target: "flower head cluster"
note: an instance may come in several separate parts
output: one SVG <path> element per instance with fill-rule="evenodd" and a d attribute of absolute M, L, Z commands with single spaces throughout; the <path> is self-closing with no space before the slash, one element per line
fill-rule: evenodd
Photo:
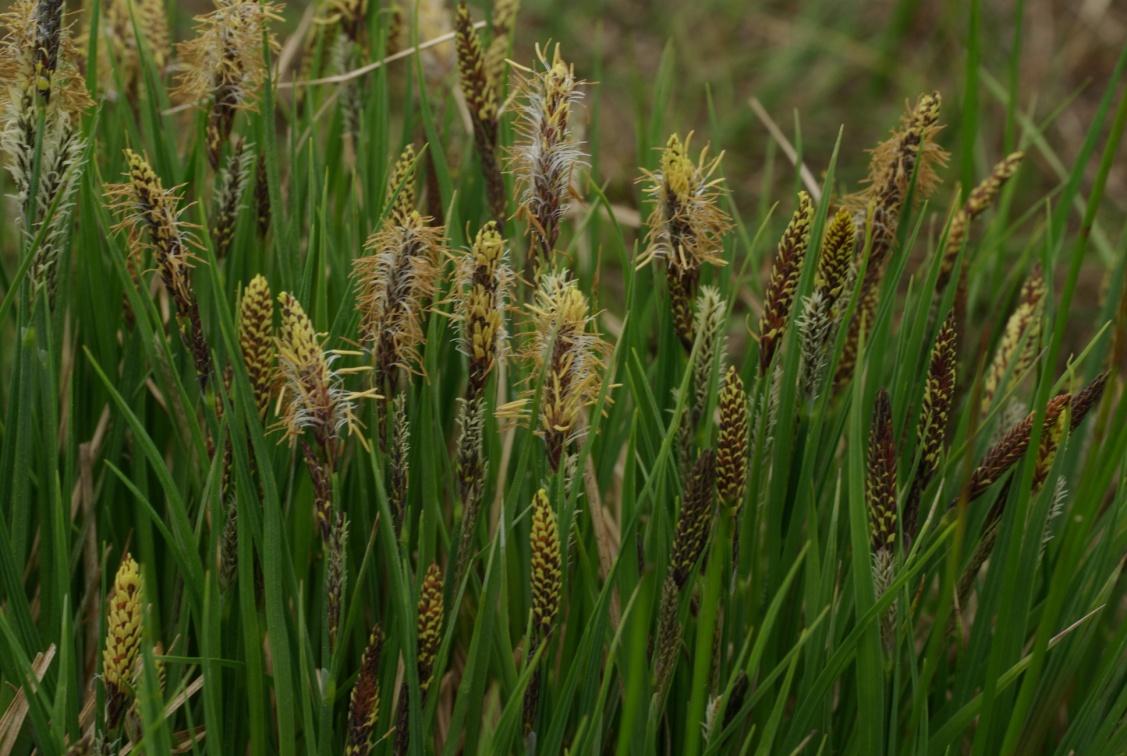
<path fill-rule="evenodd" d="M 644 172 L 645 191 L 655 202 L 647 223 L 646 249 L 639 260 L 639 267 L 657 258 L 665 260 L 675 329 L 687 351 L 692 349 L 693 338 L 692 306 L 702 265 L 723 265 L 722 238 L 731 225 L 729 217 L 718 205 L 724 178 L 715 176 L 723 153 L 710 157 L 707 145 L 701 150 L 695 163 L 690 156 L 691 132 L 683 142 L 677 134 L 671 134 L 662 153 L 658 172 Z"/>
<path fill-rule="evenodd" d="M 460 324 L 460 349 L 469 359 L 469 384 L 467 398 L 479 396 L 489 374 L 504 357 L 508 339 L 505 327 L 504 314 L 513 275 L 508 263 L 504 241 L 495 223 L 490 221 L 478 231 L 472 247 L 457 260 L 457 286 L 455 292 L 455 316 Z"/>
<path fill-rule="evenodd" d="M 281 422 L 286 437 L 293 444 L 308 428 L 322 447 L 329 448 L 345 429 L 351 430 L 358 422 L 354 413 L 356 399 L 374 397 L 374 392 L 352 392 L 343 387 L 342 371 L 333 369 L 333 362 L 342 352 L 325 351 L 323 337 L 317 333 L 301 305 L 289 292 L 283 292 L 277 297 L 282 323 L 276 343 L 278 364 L 283 384 L 279 400 L 281 404 Z"/>
<path fill-rule="evenodd" d="M 270 22 L 281 20 L 280 6 L 270 3 L 261 3 L 254 0 L 216 0 L 215 10 L 196 19 L 197 37 L 179 45 L 179 53 L 184 62 L 176 92 L 182 100 L 190 103 L 207 102 L 209 106 L 207 129 L 208 156 L 213 168 L 218 168 L 221 153 L 229 138 L 237 110 L 254 108 L 258 93 L 267 75 L 261 40 Z M 271 47 L 277 47 L 277 41 L 271 35 L 268 39 Z"/>
<path fill-rule="evenodd" d="M 525 353 L 533 366 L 535 375 L 544 374 L 544 384 L 540 404 L 540 424 L 547 446 L 551 469 L 557 469 L 566 445 L 578 430 L 583 410 L 595 402 L 601 385 L 605 344 L 597 332 L 589 327 L 594 318 L 589 314 L 588 301 L 575 280 L 562 272 L 550 272 L 542 277 L 533 302 L 528 305 L 534 329 Z"/>
<path fill-rule="evenodd" d="M 510 153 L 509 165 L 516 178 L 519 204 L 518 215 L 528 221 L 530 241 L 527 269 L 531 271 L 549 263 L 558 241 L 560 222 L 566 210 L 573 172 L 585 159 L 572 124 L 573 109 L 582 97 L 581 82 L 575 78 L 573 66 L 565 61 L 557 44 L 550 60 L 541 48 L 537 47 L 537 64 L 534 69 L 524 69 L 518 95 L 519 107 L 517 122 L 518 141 Z"/>
<path fill-rule="evenodd" d="M 103 655 L 103 677 L 107 692 L 107 720 L 112 730 L 125 713 L 134 677 L 134 666 L 137 660 L 141 641 L 141 619 L 142 579 L 138 565 L 130 555 L 126 553 L 117 571 L 107 608 L 105 649 Z"/>

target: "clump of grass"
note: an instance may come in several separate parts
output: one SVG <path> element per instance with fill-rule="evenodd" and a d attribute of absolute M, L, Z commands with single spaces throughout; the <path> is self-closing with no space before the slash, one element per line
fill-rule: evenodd
<path fill-rule="evenodd" d="M 0 749 L 20 753 L 581 753 L 1119 753 L 1127 739 L 1124 531 L 1124 263 L 1114 234 L 1117 151 L 1127 120 L 1121 61 L 1098 104 L 1079 92 L 1086 133 L 1073 145 L 1049 91 L 1030 101 L 1016 56 L 999 77 L 996 50 L 976 42 L 997 24 L 997 13 L 942 27 L 971 30 L 963 84 L 949 89 L 941 59 L 924 78 L 960 94 L 944 131 L 937 92 L 917 99 L 868 158 L 854 135 L 876 124 L 909 68 L 821 104 L 819 54 L 796 97 L 795 133 L 770 122 L 793 57 L 745 72 L 773 141 L 764 158 L 727 80 L 694 86 L 715 55 L 702 28 L 689 67 L 671 44 L 650 78 L 644 37 L 630 61 L 611 45 L 617 8 L 608 6 L 590 41 L 567 32 L 587 24 L 586 7 L 539 5 L 518 28 L 516 0 L 486 6 L 329 0 L 303 13 L 239 0 L 221 0 L 192 27 L 160 2 L 107 0 L 88 9 L 84 59 L 59 0 L 14 0 L 0 46 L 4 203 L 0 247 Z M 839 32 L 866 34 L 844 8 Z M 564 46 L 530 44 L 526 26 Z"/>

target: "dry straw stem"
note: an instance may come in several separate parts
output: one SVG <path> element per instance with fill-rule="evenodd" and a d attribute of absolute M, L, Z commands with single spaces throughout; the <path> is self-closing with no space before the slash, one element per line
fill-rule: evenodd
<path fill-rule="evenodd" d="M 455 20 L 456 32 L 456 44 L 462 89 L 471 117 L 475 145 L 481 164 L 482 173 L 493 218 L 502 228 L 506 215 L 506 193 L 497 155 L 498 133 L 498 102 L 497 91 L 489 77 L 479 37 L 471 19 L 469 9 L 464 1 L 457 5 Z"/>
<path fill-rule="evenodd" d="M 366 756 L 371 750 L 373 741 L 372 737 L 378 720 L 380 705 L 379 666 L 383 635 L 379 625 L 375 625 L 371 631 L 368 642 L 361 659 L 359 672 L 350 697 L 347 733 L 345 743 L 345 756 Z"/>
<path fill-rule="evenodd" d="M 1024 157 L 1024 153 L 1016 150 L 994 166 L 990 175 L 973 189 L 964 203 L 952 218 L 944 247 L 937 287 L 938 293 L 943 291 L 954 269 L 956 259 L 963 244 L 966 240 L 971 222 L 985 211 L 992 205 L 1006 183 L 1017 171 Z"/>
<path fill-rule="evenodd" d="M 749 447 L 749 402 L 743 382 L 734 366 L 729 366 L 719 395 L 719 427 L 716 448 L 716 470 L 717 492 L 720 502 L 737 512 L 743 501 L 747 475 Z"/>
<path fill-rule="evenodd" d="M 281 21 L 281 5 L 250 0 L 218 0 L 215 11 L 195 18 L 197 37 L 178 45 L 178 53 L 183 63 L 174 95 L 186 103 L 208 102 L 207 133 L 207 154 L 213 170 L 218 168 L 222 152 L 229 138 L 237 110 L 254 108 L 266 74 L 262 40 L 271 21 Z M 272 34 L 266 37 L 273 52 L 277 51 L 279 45 Z"/>
<path fill-rule="evenodd" d="M 958 353 L 958 338 L 954 313 L 950 313 L 942 325 L 931 352 L 917 431 L 920 458 L 905 507 L 903 530 L 908 537 L 914 537 L 920 499 L 924 490 L 939 467 L 950 418 L 955 389 Z"/>
<path fill-rule="evenodd" d="M 983 414 L 987 413 L 1004 380 L 1008 377 L 1012 381 L 1020 380 L 1032 366 L 1040 348 L 1041 334 L 1041 320 L 1045 302 L 1046 288 L 1041 267 L 1037 264 L 1021 288 L 1017 305 L 1007 321 L 1002 337 L 997 346 L 983 382 L 980 410 Z"/>
<path fill-rule="evenodd" d="M 766 292 L 764 306 L 759 325 L 760 358 L 759 363 L 761 376 L 766 374 L 786 327 L 791 306 L 796 292 L 803 261 L 808 246 L 814 207 L 807 192 L 798 192 L 798 205 L 779 243 Z"/>
<path fill-rule="evenodd" d="M 238 332 L 243 358 L 260 416 L 265 416 L 277 381 L 276 350 L 274 334 L 274 305 L 269 284 L 264 276 L 256 275 L 246 287 L 239 304 Z"/>
<path fill-rule="evenodd" d="M 141 623 L 142 580 L 138 565 L 128 552 L 123 557 L 117 572 L 107 606 L 106 633 L 102 675 L 106 688 L 106 715 L 107 727 L 111 731 L 117 728 L 132 692 L 133 670 L 138 657 L 142 629 Z"/>
<path fill-rule="evenodd" d="M 526 274 L 530 275 L 541 267 L 551 265 L 558 240 L 561 220 L 567 208 L 573 170 L 584 163 L 585 157 L 573 132 L 572 119 L 574 107 L 582 98 L 581 81 L 575 78 L 572 65 L 564 61 L 556 44 L 550 61 L 538 45 L 536 51 L 538 64 L 535 69 L 523 69 L 517 100 L 520 104 L 516 125 L 518 138 L 509 155 L 509 170 L 516 176 L 516 191 L 519 203 L 517 215 L 528 223 L 529 243 L 526 262 Z"/>
<path fill-rule="evenodd" d="M 145 158 L 132 150 L 126 149 L 128 183 L 109 186 L 107 192 L 121 220 L 118 227 L 127 230 L 131 249 L 145 237 L 158 263 L 165 288 L 171 296 L 176 307 L 182 340 L 193 358 L 201 391 L 206 387 L 211 371 L 211 357 L 202 326 L 197 300 L 189 272 L 195 260 L 192 250 L 194 242 L 180 218 L 179 197 L 174 190 L 166 190 Z"/>
<path fill-rule="evenodd" d="M 868 446 L 866 481 L 866 500 L 871 522 L 871 539 L 873 552 L 887 551 L 891 553 L 895 544 L 897 527 L 896 476 L 896 453 L 893 435 L 891 402 L 887 391 L 882 389 L 877 395 L 874 406 Z"/>
<path fill-rule="evenodd" d="M 730 218 L 718 205 L 724 179 L 715 175 L 723 155 L 709 156 L 707 144 L 700 152 L 695 163 L 689 156 L 692 137 L 691 131 L 683 142 L 677 134 L 671 134 L 663 151 L 658 172 L 644 172 L 641 180 L 654 203 L 647 225 L 646 248 L 638 262 L 639 268 L 655 259 L 663 259 L 666 264 L 667 283 L 670 294 L 674 328 L 686 351 L 691 351 L 694 337 L 692 306 L 703 265 L 723 266 L 723 237 L 731 226 Z"/>
<path fill-rule="evenodd" d="M 564 271 L 548 273 L 542 276 L 533 301 L 527 307 L 534 327 L 524 355 L 532 368 L 531 375 L 544 375 L 543 389 L 540 400 L 540 427 L 545 443 L 551 470 L 557 471 L 569 444 L 580 431 L 583 412 L 596 401 L 600 390 L 605 356 L 608 346 L 593 327 L 593 317 L 589 313 L 587 298 L 576 282 Z M 533 386 L 527 393 L 529 399 L 536 390 Z"/>

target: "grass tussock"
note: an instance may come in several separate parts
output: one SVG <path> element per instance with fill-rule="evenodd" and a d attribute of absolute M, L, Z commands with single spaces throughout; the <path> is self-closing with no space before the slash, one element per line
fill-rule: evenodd
<path fill-rule="evenodd" d="M 925 69 L 911 82 L 848 40 L 849 26 L 823 36 L 816 0 L 800 15 L 828 49 L 785 66 L 819 71 L 824 55 L 867 61 L 880 86 L 842 88 L 824 110 L 805 103 L 788 129 L 769 120 L 787 108 L 774 85 L 747 109 L 723 75 L 701 93 L 679 85 L 714 54 L 705 28 L 686 58 L 682 24 L 659 62 L 608 45 L 598 54 L 569 34 L 589 7 L 328 0 L 308 9 L 237 0 L 199 9 L 147 0 L 15 0 L 1 17 L 0 424 L 0 753 L 688 754 L 1101 754 L 1127 751 L 1127 465 L 1127 249 L 1122 240 L 1120 143 L 1127 124 L 1126 55 L 1073 102 L 1042 102 L 1022 79 L 1021 53 L 982 44 L 998 10 L 978 8 L 935 28 L 967 30 L 966 70 Z M 903 11 L 880 44 L 894 51 L 914 12 Z M 857 99 L 836 142 L 826 115 Z M 768 125 L 769 146 L 745 133 L 753 117 Z M 777 24 L 757 9 L 740 8 L 740 23 Z M 796 80 L 775 67 L 755 83 Z M 619 2 L 590 31 L 600 41 Z M 815 75 L 792 93 L 819 92 Z"/>

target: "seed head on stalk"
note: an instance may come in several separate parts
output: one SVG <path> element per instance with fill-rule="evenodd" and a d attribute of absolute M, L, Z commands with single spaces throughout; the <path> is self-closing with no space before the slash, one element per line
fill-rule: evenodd
<path fill-rule="evenodd" d="M 379 667 L 383 636 L 381 628 L 377 625 L 372 628 L 367 645 L 361 659 L 359 672 L 350 696 L 345 752 L 346 756 L 366 756 L 372 748 L 372 737 L 378 720 L 380 705 Z"/>
<path fill-rule="evenodd" d="M 921 495 L 939 467 L 950 418 L 955 389 L 958 348 L 955 316 L 953 311 L 942 324 L 931 353 L 917 432 L 920 459 L 904 509 L 903 530 L 908 538 L 914 537 Z"/>
<path fill-rule="evenodd" d="M 180 217 L 183 209 L 179 208 L 179 197 L 175 189 L 166 189 L 145 158 L 132 150 L 126 148 L 125 153 L 128 163 L 127 182 L 109 186 L 106 191 L 120 219 L 118 227 L 127 231 L 131 248 L 145 243 L 152 251 L 159 267 L 164 285 L 175 304 L 183 343 L 193 358 L 201 390 L 206 387 L 211 371 L 211 356 L 201 322 L 197 298 L 191 280 L 190 271 L 196 259 L 193 250 L 197 243 Z"/>
<path fill-rule="evenodd" d="M 529 276 L 542 267 L 551 265 L 558 240 L 561 220 L 566 210 L 573 171 L 586 160 L 572 126 L 573 109 L 582 97 L 581 82 L 575 78 L 572 66 L 563 59 L 556 44 L 550 61 L 540 46 L 536 47 L 537 63 L 533 69 L 522 69 L 522 76 L 516 100 L 519 104 L 516 128 L 518 140 L 509 154 L 509 170 L 515 175 L 518 204 L 517 216 L 528 222 L 529 246 L 525 269 Z"/>
<path fill-rule="evenodd" d="M 743 383 L 735 366 L 729 366 L 719 394 L 719 427 L 716 448 L 716 472 L 717 492 L 720 502 L 734 510 L 738 510 L 743 500 L 747 476 L 749 445 L 749 402 Z"/>
<path fill-rule="evenodd" d="M 221 155 L 231 133 L 236 112 L 254 108 L 266 74 L 262 40 L 271 22 L 282 21 L 280 5 L 270 3 L 261 3 L 256 0 L 216 0 L 216 10 L 196 18 L 196 37 L 178 45 L 179 56 L 184 63 L 175 92 L 179 99 L 190 104 L 207 103 L 207 153 L 212 169 L 218 169 Z M 272 34 L 266 38 L 273 51 L 278 51 L 278 43 Z"/>
<path fill-rule="evenodd" d="M 1016 307 L 1008 319 L 1002 337 L 997 346 L 983 382 L 980 411 L 986 414 L 1007 375 L 1011 381 L 1020 380 L 1033 364 L 1040 348 L 1041 334 L 1041 322 L 1046 296 L 1046 287 L 1041 268 L 1037 264 L 1022 286 Z"/>
<path fill-rule="evenodd" d="M 813 217 L 813 207 L 809 196 L 805 191 L 798 194 L 798 205 L 779 243 L 766 292 L 764 307 L 759 326 L 760 358 L 760 372 L 765 376 L 784 333 L 790 310 L 797 288 L 803 262 L 809 242 L 810 228 Z"/>
<path fill-rule="evenodd" d="M 369 237 L 365 245 L 366 254 L 353 262 L 353 276 L 361 318 L 361 341 L 373 352 L 378 384 L 389 393 L 395 386 L 398 368 L 414 373 L 421 370 L 420 346 L 423 341 L 423 320 L 436 286 L 442 255 L 443 227 L 430 225 L 430 220 L 413 209 L 402 216 L 395 212 L 387 218 L 381 228 Z"/>
<path fill-rule="evenodd" d="M 855 213 L 857 229 L 863 228 L 871 217 L 871 239 L 858 307 L 849 324 L 848 338 L 835 378 L 836 385 L 843 385 L 852 374 L 856 362 L 859 335 L 862 328 L 870 326 L 878 304 L 880 287 L 896 238 L 902 208 L 914 181 L 913 197 L 918 201 L 928 198 L 939 184 L 938 170 L 947 163 L 947 153 L 935 142 L 941 127 L 939 123 L 941 100 L 938 91 L 921 95 L 916 104 L 905 114 L 899 127 L 889 137 L 872 151 L 866 189 L 846 198 L 846 203 Z"/>
<path fill-rule="evenodd" d="M 544 375 L 543 391 L 540 399 L 540 429 L 545 442 L 551 470 L 558 470 L 569 444 L 580 431 L 583 411 L 597 400 L 602 381 L 603 361 L 607 345 L 593 328 L 587 299 L 580 289 L 577 281 L 564 272 L 550 272 L 542 276 L 533 301 L 527 306 L 534 330 L 524 352 L 532 368 L 532 375 Z"/>
<path fill-rule="evenodd" d="M 133 669 L 139 654 L 142 627 L 141 621 L 142 581 L 139 566 L 127 552 L 123 558 L 116 574 L 112 591 L 108 600 L 106 622 L 107 626 L 102 674 L 106 689 L 106 718 L 108 730 L 116 729 L 127 709 L 127 704 L 132 694 Z"/>
<path fill-rule="evenodd" d="M 691 351 L 694 337 L 692 307 L 703 265 L 723 266 L 725 261 L 721 258 L 723 237 L 731 225 L 730 219 L 717 204 L 722 193 L 723 177 L 714 177 L 724 153 L 709 157 L 707 144 L 700 152 L 695 163 L 689 156 L 692 136 L 690 132 L 683 142 L 677 134 L 671 134 L 661 156 L 658 172 L 644 172 L 641 180 L 654 203 L 647 225 L 646 249 L 638 261 L 638 268 L 656 259 L 664 259 L 675 330 L 686 351 Z"/>
<path fill-rule="evenodd" d="M 465 2 L 459 2 L 455 15 L 456 43 L 462 90 L 472 121 L 475 147 L 480 161 L 485 186 L 494 220 L 503 227 L 506 214 L 506 199 L 504 182 L 498 162 L 497 150 L 498 136 L 498 102 L 496 90 L 488 75 L 480 40 Z"/>
<path fill-rule="evenodd" d="M 492 30 L 492 37 L 486 52 L 486 58 L 485 67 L 488 79 L 496 93 L 503 92 L 504 77 L 506 61 L 510 44 L 510 38 L 520 6 L 520 0 L 495 0 L 491 14 Z"/>
<path fill-rule="evenodd" d="M 249 380 L 254 391 L 255 399 L 260 414 L 264 414 L 267 410 L 274 391 L 277 376 L 276 359 L 276 347 L 274 335 L 274 305 L 268 282 L 264 276 L 256 275 L 247 286 L 240 300 L 238 324 L 239 340 Z"/>

